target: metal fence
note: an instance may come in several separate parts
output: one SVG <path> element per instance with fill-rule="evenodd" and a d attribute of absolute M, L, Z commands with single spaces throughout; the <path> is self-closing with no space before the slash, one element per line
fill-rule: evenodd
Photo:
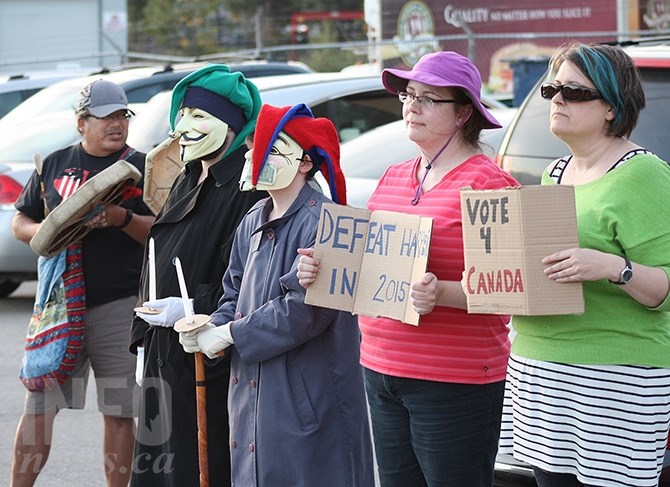
<path fill-rule="evenodd" d="M 386 40 L 375 43 L 358 42 L 269 46 L 258 49 L 246 49 L 194 57 L 157 56 L 151 53 L 128 53 L 129 60 L 175 61 L 200 61 L 223 62 L 234 59 L 255 58 L 300 61 L 319 71 L 355 70 L 361 72 L 377 73 L 385 66 L 411 66 L 423 53 L 440 50 L 451 50 L 467 56 L 475 63 L 482 74 L 486 89 L 492 93 L 513 94 L 514 68 L 519 66 L 521 62 L 548 59 L 557 46 L 571 41 L 586 42 L 630 43 L 645 39 L 666 37 L 670 43 L 670 29 L 661 31 L 609 32 L 524 33 L 504 34 L 464 34 L 445 36 L 435 36 L 430 39 L 412 40 Z"/>
<path fill-rule="evenodd" d="M 271 46 L 256 48 L 230 50 L 213 54 L 194 56 L 183 56 L 166 53 L 166 49 L 144 43 L 139 43 L 151 52 L 129 52 L 121 58 L 121 63 L 175 63 L 199 61 L 228 62 L 243 59 L 258 59 L 289 60 L 303 62 L 317 71 L 339 71 L 344 69 L 362 72 L 378 73 L 385 66 L 411 66 L 423 53 L 441 50 L 452 50 L 467 56 L 474 62 L 482 74 L 486 91 L 490 93 L 511 96 L 514 89 L 514 67 L 518 68 L 520 60 L 547 59 L 557 46 L 570 41 L 593 42 L 629 42 L 652 37 L 666 36 L 670 40 L 670 30 L 615 32 L 576 32 L 554 33 L 534 32 L 499 34 L 464 33 L 456 35 L 438 36 L 416 40 L 387 39 L 373 43 L 362 41 L 358 42 L 314 43 Z M 54 65 L 66 60 L 53 58 Z"/>

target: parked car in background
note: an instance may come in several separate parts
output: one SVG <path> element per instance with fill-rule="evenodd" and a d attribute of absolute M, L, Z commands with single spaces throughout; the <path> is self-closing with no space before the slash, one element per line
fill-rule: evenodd
<path fill-rule="evenodd" d="M 376 127 L 400 118 L 400 105 L 396 97 L 390 94 L 383 88 L 379 75 L 361 75 L 341 73 L 311 73 L 295 77 L 273 76 L 254 79 L 253 81 L 259 89 L 263 102 L 278 106 L 292 105 L 301 102 L 309 105 L 315 116 L 330 118 L 338 130 L 341 140 L 348 140 Z M 129 144 L 143 151 L 147 152 L 164 140 L 170 131 L 168 115 L 170 106 L 171 93 L 167 92 L 158 95 L 148 102 L 141 113 L 132 121 L 129 136 Z"/>
<path fill-rule="evenodd" d="M 56 82 L 62 81 L 66 79 L 93 73 L 95 69 L 92 68 L 88 69 L 43 71 L 30 72 L 19 74 L 0 76 L 0 119 L 18 105 L 42 89 Z"/>
<path fill-rule="evenodd" d="M 542 77 L 531 91 L 519 108 L 502 142 L 499 153 L 499 164 L 522 184 L 538 184 L 543 171 L 552 161 L 569 153 L 567 146 L 549 131 L 549 113 L 551 102 L 540 97 L 539 85 L 548 80 L 548 75 Z M 646 107 L 640 114 L 639 121 L 630 138 L 638 144 L 652 151 L 666 161 L 670 161 L 670 139 L 667 128 L 668 108 L 670 104 L 670 41 L 666 40 L 660 43 L 656 41 L 644 41 L 625 47 L 626 51 L 634 60 L 641 74 L 645 86 Z"/>
<path fill-rule="evenodd" d="M 18 106 L 0 121 L 0 129 L 11 135 L 0 139 L 0 298 L 7 296 L 23 282 L 36 279 L 37 256 L 30 247 L 14 239 L 11 230 L 11 220 L 15 212 L 13 204 L 33 171 L 33 154 L 38 153 L 43 157 L 56 150 L 80 141 L 80 136 L 76 129 L 74 109 L 80 91 L 85 85 L 98 78 L 104 78 L 119 84 L 126 90 L 131 106 L 139 112 L 144 103 L 156 93 L 171 89 L 175 83 L 204 64 L 178 68 L 136 68 L 110 73 L 76 78 L 56 83 L 44 89 Z M 313 71 L 302 63 L 288 63 L 276 61 L 244 61 L 237 63 L 229 63 L 231 70 L 244 72 L 247 77 L 255 77 L 281 74 L 286 75 L 308 73 Z"/>
<path fill-rule="evenodd" d="M 190 73 L 205 65 L 205 63 L 191 63 L 187 64 L 130 68 L 113 71 L 101 71 L 88 76 L 81 76 L 54 83 L 16 107 L 0 119 L 0 130 L 13 124 L 27 120 L 35 120 L 35 117 L 62 111 L 73 111 L 82 88 L 96 79 L 105 79 L 121 85 L 126 93 L 131 108 L 137 108 L 159 92 L 172 89 L 177 82 Z M 232 63 L 228 64 L 232 71 L 241 71 L 248 77 L 255 77 L 314 72 L 306 64 L 296 62 L 252 60 Z"/>
<path fill-rule="evenodd" d="M 17 135 L 0 140 L 0 297 L 10 294 L 22 281 L 35 279 L 37 257 L 29 246 L 14 239 L 11 232 L 11 220 L 15 212 L 13 204 L 33 170 L 32 155 L 37 152 L 44 156 L 56 149 L 74 143 L 80 139 L 75 127 L 72 101 L 68 101 L 66 109 L 14 124 L 10 133 Z M 258 85 L 264 101 L 277 105 L 284 105 L 305 102 L 313 106 L 317 116 L 330 116 L 343 133 L 350 137 L 400 117 L 400 105 L 397 98 L 384 90 L 378 76 L 372 77 L 349 76 L 329 73 L 303 73 L 299 74 L 254 78 L 254 82 Z M 162 95 L 162 111 L 150 117 L 141 111 L 130 122 L 128 143 L 145 152 L 165 139 L 168 133 L 169 90 Z M 143 125 L 142 119 L 147 119 Z"/>
<path fill-rule="evenodd" d="M 268 77 L 253 80 L 260 90 L 264 102 L 279 106 L 289 105 L 301 102 L 307 104 L 317 117 L 326 117 L 332 120 L 337 128 L 341 142 L 346 142 L 389 122 L 401 119 L 401 105 L 396 96 L 388 93 L 382 86 L 379 74 L 343 72 L 345 73 L 316 73 L 295 78 L 277 77 Z M 168 116 L 170 105 L 170 92 L 163 92 L 154 97 L 142 108 L 142 113 L 132 119 L 129 137 L 129 143 L 140 150 L 147 152 L 164 140 L 170 131 Z M 502 117 L 511 118 L 511 113 L 506 105 L 494 99 L 483 97 L 482 102 L 488 108 L 502 111 Z"/>

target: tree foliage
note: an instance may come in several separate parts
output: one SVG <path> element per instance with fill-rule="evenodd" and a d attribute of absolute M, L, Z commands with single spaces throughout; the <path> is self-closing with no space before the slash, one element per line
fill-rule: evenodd
<path fill-rule="evenodd" d="M 291 32 L 291 14 L 298 12 L 319 12 L 352 10 L 363 11 L 363 0 L 137 0 L 129 3 L 129 16 L 133 40 L 143 38 L 141 45 L 168 54 L 194 56 L 226 51 L 290 44 L 295 38 Z M 309 28 L 309 36 L 303 41 L 309 43 L 328 43 L 355 39 L 343 39 L 341 28 L 325 23 L 321 26 L 315 24 Z"/>
<path fill-rule="evenodd" d="M 143 12 L 145 27 L 148 33 L 153 36 L 158 44 L 171 50 L 178 51 L 186 55 L 196 55 L 213 51 L 218 46 L 218 29 L 215 21 L 220 3 L 220 0 L 147 0 Z"/>

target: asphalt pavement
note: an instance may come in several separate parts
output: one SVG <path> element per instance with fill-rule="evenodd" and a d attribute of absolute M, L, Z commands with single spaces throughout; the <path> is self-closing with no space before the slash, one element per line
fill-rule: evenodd
<path fill-rule="evenodd" d="M 102 417 L 97 408 L 94 383 L 91 375 L 87 390 L 86 407 L 82 410 L 63 410 L 56 416 L 51 452 L 46 466 L 38 478 L 35 487 L 59 487 L 68 486 L 105 487 L 102 454 Z M 23 354 L 25 335 L 33 305 L 36 286 L 35 281 L 22 284 L 9 298 L 0 299 L 0 340 L 5 348 L 0 357 L 0 486 L 9 486 L 15 430 L 22 412 L 26 390 L 17 377 Z"/>
<path fill-rule="evenodd" d="M 85 486 L 90 487 L 105 486 L 102 456 L 102 417 L 97 409 L 94 384 L 90 382 L 88 387 L 86 406 L 84 410 L 63 410 L 56 416 L 51 452 L 48 463 L 36 482 L 35 487 Z M 36 282 L 23 283 L 9 298 L 0 299 L 0 336 L 4 349 L 0 357 L 0 485 L 9 486 L 14 434 L 21 414 L 26 390 L 18 379 L 18 372 L 22 358 L 25 335 L 33 304 Z"/>

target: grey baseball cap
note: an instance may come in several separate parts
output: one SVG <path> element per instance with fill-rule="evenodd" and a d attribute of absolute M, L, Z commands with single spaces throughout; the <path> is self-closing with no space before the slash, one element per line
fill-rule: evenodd
<path fill-rule="evenodd" d="M 129 109 L 126 95 L 123 89 L 118 85 L 110 81 L 99 79 L 91 83 L 84 87 L 79 96 L 76 112 L 78 116 L 89 115 L 100 118 L 105 117 L 119 110 L 127 110 L 134 115 L 134 113 Z"/>

